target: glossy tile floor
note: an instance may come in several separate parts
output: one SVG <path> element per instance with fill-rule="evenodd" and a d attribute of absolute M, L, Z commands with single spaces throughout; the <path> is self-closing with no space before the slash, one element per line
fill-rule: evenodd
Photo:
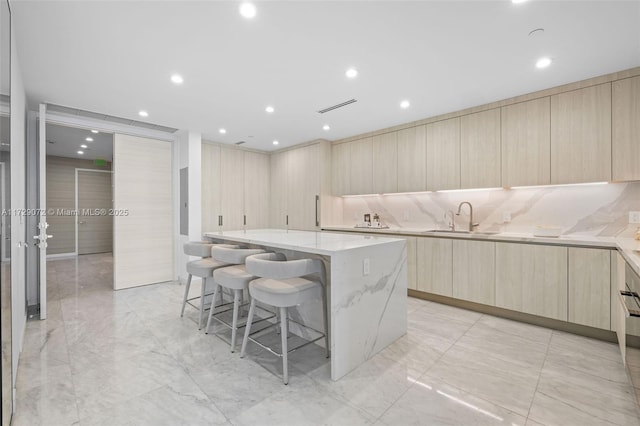
<path fill-rule="evenodd" d="M 409 299 L 409 334 L 339 381 L 331 382 L 323 350 L 312 346 L 293 354 L 290 361 L 290 385 L 283 386 L 280 377 L 280 359 L 254 347 L 246 360 L 230 352 L 228 344 L 220 338 L 197 331 L 195 309 L 179 319 L 182 286 L 172 282 L 116 292 L 111 291 L 111 256 L 91 255 L 75 259 L 50 261 L 49 319 L 29 322 L 18 373 L 17 410 L 13 425 L 219 425 L 307 425 L 324 424 L 349 425 L 367 424 L 388 425 L 639 425 L 634 395 L 615 345 L 415 299 Z"/>

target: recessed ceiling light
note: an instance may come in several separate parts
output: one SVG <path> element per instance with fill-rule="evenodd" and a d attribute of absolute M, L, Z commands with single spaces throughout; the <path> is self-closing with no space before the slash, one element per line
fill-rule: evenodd
<path fill-rule="evenodd" d="M 88 137 L 84 139 L 88 142 L 92 142 L 95 140 L 91 137 Z"/>
<path fill-rule="evenodd" d="M 256 9 L 255 5 L 251 3 L 245 2 L 240 5 L 239 10 L 240 14 L 244 17 L 248 19 L 253 19 L 256 15 Z"/>
<path fill-rule="evenodd" d="M 92 133 L 97 134 L 100 132 L 97 130 L 91 130 Z"/>
<path fill-rule="evenodd" d="M 353 79 L 354 78 L 358 75 L 358 73 L 357 69 L 353 68 L 349 68 L 345 73 L 345 75 L 349 78 Z"/>
<path fill-rule="evenodd" d="M 275 110 L 273 106 L 270 105 L 266 107 L 265 110 L 268 113 L 273 113 Z"/>
<path fill-rule="evenodd" d="M 84 144 L 83 145 L 82 143 L 81 148 L 85 149 L 89 147 L 88 146 Z"/>
<path fill-rule="evenodd" d="M 184 80 L 182 76 L 178 74 L 173 74 L 171 77 L 171 81 L 175 84 L 182 84 Z"/>
<path fill-rule="evenodd" d="M 275 140 L 273 141 L 273 145 L 278 145 L 279 143 L 279 141 Z"/>
<path fill-rule="evenodd" d="M 411 103 L 407 100 L 403 100 L 400 104 L 400 107 L 404 109 L 405 109 L 409 108 L 410 104 Z"/>
<path fill-rule="evenodd" d="M 545 68 L 549 66 L 552 62 L 552 59 L 548 57 L 541 57 L 536 63 L 536 67 L 542 69 L 540 68 Z"/>
<path fill-rule="evenodd" d="M 76 152 L 81 155 L 85 153 L 84 152 L 80 150 Z"/>
<path fill-rule="evenodd" d="M 144 110 L 140 110 L 138 114 L 140 115 L 138 116 L 144 117 L 148 117 L 148 112 Z"/>
<path fill-rule="evenodd" d="M 220 135 L 221 134 L 226 134 L 227 131 L 225 130 L 227 129 L 221 128 L 219 130 Z"/>
<path fill-rule="evenodd" d="M 322 129 L 326 131 L 330 130 L 330 126 L 325 124 L 322 128 L 324 128 Z"/>
<path fill-rule="evenodd" d="M 518 4 L 526 2 L 528 0 L 511 0 L 513 4 Z"/>

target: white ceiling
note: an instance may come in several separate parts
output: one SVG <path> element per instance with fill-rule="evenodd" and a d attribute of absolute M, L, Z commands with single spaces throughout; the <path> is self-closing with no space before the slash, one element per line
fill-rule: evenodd
<path fill-rule="evenodd" d="M 46 127 L 47 155 L 75 158 L 89 160 L 102 159 L 111 162 L 113 155 L 113 134 L 101 132 L 96 135 L 88 129 L 70 127 L 53 124 L 48 123 Z M 93 138 L 92 142 L 86 141 L 87 137 Z M 85 154 L 77 154 L 80 149 Z M 81 148 L 82 144 L 87 145 L 87 148 Z"/>
<path fill-rule="evenodd" d="M 333 140 L 640 65 L 640 1 L 531 1 L 516 5 L 508 1 L 270 1 L 257 3 L 258 16 L 249 22 L 238 14 L 238 1 L 13 1 L 11 5 L 20 63 L 30 105 L 45 102 L 200 132 L 208 139 L 231 144 L 244 139 L 247 147 L 274 150 L 271 140 L 280 140 L 279 148 L 319 138 Z M 354 98 L 359 102 L 322 115 L 318 110 Z M 546 70 L 535 69 L 535 61 L 545 54 L 555 59 Z M 177 71 L 186 79 L 182 86 L 174 86 L 168 78 Z M 361 72 L 356 80 L 346 79 L 344 72 L 353 65 Z M 407 98 L 412 104 L 408 110 L 399 109 L 399 102 Z M 544 28 L 544 35 L 528 37 L 530 30 Z M 145 120 L 136 114 L 141 108 L 150 112 Z M 277 109 L 273 115 L 263 110 L 269 103 Z M 222 126 L 229 131 L 224 136 L 217 132 Z M 324 123 L 331 126 L 329 133 L 322 130 Z"/>

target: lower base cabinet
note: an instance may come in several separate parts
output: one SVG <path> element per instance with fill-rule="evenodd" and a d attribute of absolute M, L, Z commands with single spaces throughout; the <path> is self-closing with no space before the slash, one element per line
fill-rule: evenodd
<path fill-rule="evenodd" d="M 611 261 L 610 250 L 602 249 L 576 248 L 570 247 L 568 251 L 568 263 L 569 267 L 568 284 L 569 303 L 568 308 L 568 318 L 569 322 L 580 324 L 603 329 L 611 330 Z"/>
<path fill-rule="evenodd" d="M 429 238 L 418 238 L 416 246 L 417 271 L 416 290 L 450 297 L 453 297 L 453 240 L 449 239 Z"/>
<path fill-rule="evenodd" d="M 496 243 L 496 306 L 535 315 L 566 321 L 568 317 L 567 308 L 567 247 L 505 243 Z"/>
<path fill-rule="evenodd" d="M 468 240 L 453 240 L 453 276 L 452 297 L 460 299 L 495 306 L 495 242 Z"/>

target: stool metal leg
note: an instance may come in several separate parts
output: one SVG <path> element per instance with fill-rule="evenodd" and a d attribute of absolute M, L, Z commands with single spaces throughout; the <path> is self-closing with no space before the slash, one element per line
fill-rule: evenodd
<path fill-rule="evenodd" d="M 253 317 L 256 303 L 254 298 L 252 298 L 245 328 L 245 332 L 242 345 L 240 357 L 243 358 L 246 353 L 246 348 L 249 336 Z"/>
<path fill-rule="evenodd" d="M 219 286 L 214 280 L 214 291 L 211 304 L 210 311 L 208 317 L 207 326 L 206 324 L 205 334 L 208 334 L 209 329 L 211 322 L 215 306 L 215 303 L 219 288 Z M 222 293 L 222 291 L 219 292 Z"/>
<path fill-rule="evenodd" d="M 200 309 L 199 314 L 200 312 L 199 321 L 199 330 L 202 329 L 203 323 L 204 305 L 205 293 L 207 281 L 208 278 L 202 278 L 201 294 L 200 299 Z"/>
<path fill-rule="evenodd" d="M 327 296 L 324 286 L 322 289 L 323 311 L 324 332 L 325 336 L 326 354 L 327 359 L 330 357 L 329 336 L 328 322 L 327 307 Z"/>
<path fill-rule="evenodd" d="M 288 383 L 288 352 L 287 337 L 288 333 L 287 308 L 282 307 L 280 309 L 281 332 L 282 352 L 283 366 L 283 382 L 286 386 Z"/>
<path fill-rule="evenodd" d="M 241 303 L 241 290 L 234 290 L 234 303 L 232 323 L 231 349 L 231 353 L 235 352 L 237 325 L 239 306 Z"/>
<path fill-rule="evenodd" d="M 193 275 L 189 274 L 185 289 L 183 300 L 180 317 L 183 317 L 184 313 L 185 307 L 186 306 L 189 293 L 192 276 Z"/>

